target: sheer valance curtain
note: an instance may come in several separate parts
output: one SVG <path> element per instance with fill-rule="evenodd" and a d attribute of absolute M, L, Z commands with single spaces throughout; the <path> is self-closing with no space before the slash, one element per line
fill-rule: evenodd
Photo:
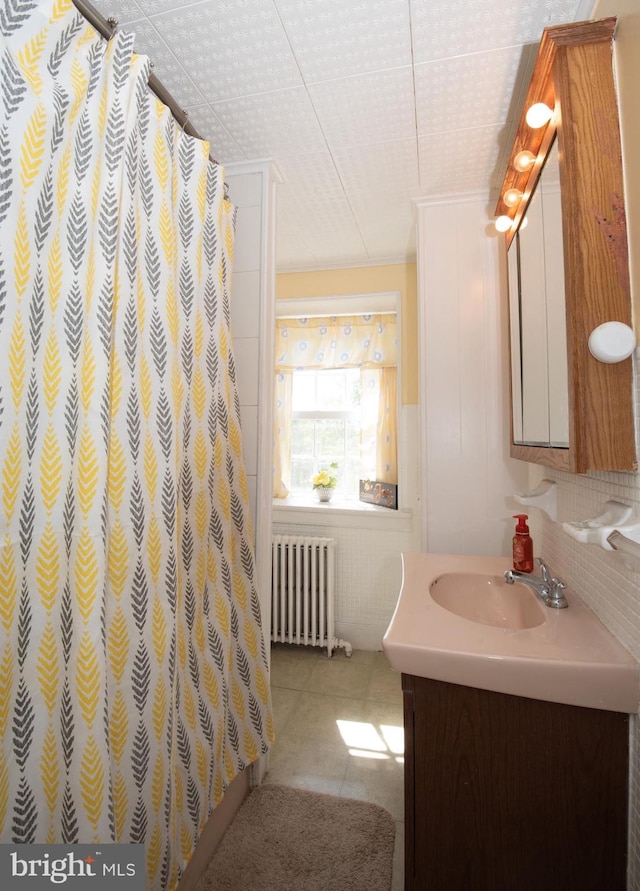
<path fill-rule="evenodd" d="M 360 368 L 363 394 L 376 393 L 377 410 L 374 418 L 376 449 L 376 480 L 397 484 L 397 317 L 395 313 L 373 314 L 300 318 L 277 318 L 276 323 L 275 356 L 274 469 L 273 495 L 277 498 L 286 498 L 289 493 L 290 475 L 292 388 L 294 370 L 325 370 L 341 368 Z M 366 421 L 363 430 L 363 441 L 367 436 Z"/>

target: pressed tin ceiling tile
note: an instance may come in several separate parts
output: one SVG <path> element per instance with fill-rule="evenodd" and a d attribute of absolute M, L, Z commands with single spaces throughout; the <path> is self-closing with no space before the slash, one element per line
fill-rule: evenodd
<path fill-rule="evenodd" d="M 411 46 L 408 0 L 317 0 L 274 0 L 306 83 L 361 73 L 381 70 L 411 64 Z"/>
<path fill-rule="evenodd" d="M 135 34 L 135 51 L 150 57 L 153 71 L 163 84 L 175 98 L 179 97 L 181 108 L 190 105 L 202 104 L 205 100 L 197 85 L 189 76 L 179 60 L 149 20 L 145 18 L 132 22 L 125 26 L 126 30 Z"/>
<path fill-rule="evenodd" d="M 144 15 L 143 11 L 137 3 L 133 0 L 110 0 L 109 5 L 109 15 L 115 18 L 121 27 L 128 22 L 136 20 L 140 18 Z M 101 9 L 107 7 L 103 6 Z"/>
<path fill-rule="evenodd" d="M 489 180 L 497 158 L 497 149 L 499 145 L 502 129 L 502 125 L 489 125 L 470 129 L 425 135 L 418 139 L 421 194 L 436 194 L 478 191 L 489 191 L 485 188 L 478 190 L 478 183 Z"/>
<path fill-rule="evenodd" d="M 277 90 L 302 84 L 302 79 L 285 33 L 271 0 L 238 0 L 234 4 L 205 1 L 152 16 L 153 24 L 181 59 L 186 71 L 199 82 L 201 90 L 209 102 Z"/>
<path fill-rule="evenodd" d="M 513 86 L 521 63 L 522 47 L 490 51 L 415 65 L 415 81 L 418 134 L 456 130 L 483 125 L 488 122 L 500 123 L 509 120 Z"/>
<path fill-rule="evenodd" d="M 427 0 L 410 0 L 411 7 L 414 62 L 418 63 L 503 47 L 521 45 L 539 40 L 543 29 L 548 26 L 572 21 L 580 4 L 574 0 L 494 0 Z"/>
<path fill-rule="evenodd" d="M 189 113 L 189 119 L 195 130 L 210 142 L 211 153 L 220 163 L 225 164 L 244 159 L 243 151 L 226 129 L 209 104 L 203 104 L 188 107 L 184 110 Z"/>
<path fill-rule="evenodd" d="M 348 77 L 311 85 L 308 89 L 320 123 L 330 146 L 361 145 L 415 136 L 415 109 L 413 93 L 413 71 L 411 66 Z"/>
<path fill-rule="evenodd" d="M 364 214 L 355 213 L 359 228 L 368 250 L 379 257 L 391 259 L 413 253 L 416 249 L 415 226 L 415 216 L 410 207 L 393 208 L 385 207 L 378 208 L 378 213 L 374 215 L 370 209 Z"/>
<path fill-rule="evenodd" d="M 230 134 L 243 149 L 247 158 L 279 157 L 287 154 L 303 154 L 326 149 L 326 143 L 308 95 L 303 86 L 290 89 L 246 96 L 231 100 L 213 103 L 213 109 Z"/>
<path fill-rule="evenodd" d="M 414 258 L 413 197 L 473 191 L 488 194 L 500 185 L 542 30 L 545 26 L 589 18 L 594 5 L 588 0 L 220 0 L 92 0 L 105 17 L 116 16 L 123 27 L 136 33 L 136 51 L 151 56 L 154 72 L 211 146 L 211 154 L 226 163 L 271 157 L 284 177 L 278 188 L 277 265 L 281 269 Z"/>
<path fill-rule="evenodd" d="M 341 182 L 350 198 L 368 196 L 375 200 L 382 194 L 386 196 L 395 204 L 395 195 L 418 194 L 419 184 L 417 147 L 415 138 L 410 138 L 359 147 L 356 153 L 350 146 L 336 150 L 333 154 Z"/>

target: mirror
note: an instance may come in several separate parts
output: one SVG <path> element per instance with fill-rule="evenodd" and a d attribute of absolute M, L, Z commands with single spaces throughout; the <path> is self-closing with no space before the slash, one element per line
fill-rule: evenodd
<path fill-rule="evenodd" d="M 566 318 L 561 198 L 557 141 L 554 139 L 508 252 L 510 316 L 511 321 L 513 440 L 517 444 L 544 447 L 569 448 L 569 407 L 567 365 Z"/>
<path fill-rule="evenodd" d="M 637 463 L 634 427 L 633 367 L 630 356 L 617 362 L 599 361 L 589 348 L 590 333 L 609 322 L 632 325 L 622 166 L 612 54 L 616 18 L 546 28 L 543 34 L 495 212 L 500 231 L 505 233 L 510 291 L 510 330 L 513 410 L 510 449 L 512 457 L 575 473 L 593 470 L 636 470 Z M 542 102 L 552 114 L 541 127 L 527 119 L 530 108 Z"/>

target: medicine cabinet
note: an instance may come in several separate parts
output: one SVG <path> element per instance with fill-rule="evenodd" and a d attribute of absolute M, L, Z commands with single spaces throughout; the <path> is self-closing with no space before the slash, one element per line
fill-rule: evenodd
<path fill-rule="evenodd" d="M 511 457 L 581 473 L 591 470 L 631 470 L 636 468 L 633 410 L 632 358 L 604 363 L 590 353 L 588 342 L 592 330 L 612 320 L 631 327 L 631 307 L 620 137 L 612 55 L 615 18 L 545 29 L 496 211 L 499 216 L 508 217 L 506 234 L 510 316 L 512 420 Z M 551 118 L 540 127 L 527 123 L 527 113 L 533 105 L 546 106 Z"/>

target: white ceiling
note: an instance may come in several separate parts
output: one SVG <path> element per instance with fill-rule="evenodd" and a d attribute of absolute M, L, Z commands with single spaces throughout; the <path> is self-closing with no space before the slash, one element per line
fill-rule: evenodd
<path fill-rule="evenodd" d="M 281 175 L 277 203 L 277 265 L 279 271 L 398 261 L 415 257 L 413 197 L 476 191 L 490 193 L 500 186 L 542 30 L 546 26 L 589 18 L 595 0 L 198 0 L 94 0 L 100 12 L 136 34 L 136 50 L 151 57 L 156 75 L 188 114 L 197 131 L 211 143 L 211 153 L 223 163 L 273 158 Z"/>

